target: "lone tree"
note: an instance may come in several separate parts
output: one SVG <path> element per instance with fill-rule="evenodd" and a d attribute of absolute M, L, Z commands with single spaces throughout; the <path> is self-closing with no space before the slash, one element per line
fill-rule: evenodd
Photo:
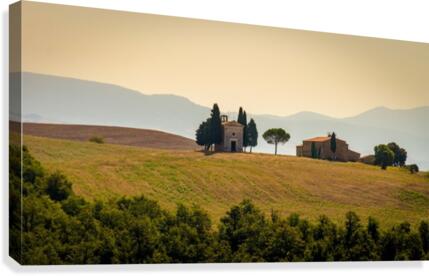
<path fill-rule="evenodd" d="M 380 165 L 383 170 L 384 170 L 388 167 L 386 166 L 391 166 L 393 163 L 394 157 L 394 153 L 387 145 L 381 144 L 379 145 L 374 147 L 375 157 L 375 163 L 376 165 Z"/>
<path fill-rule="evenodd" d="M 336 135 L 334 131 L 330 136 L 330 148 L 333 154 L 333 159 L 336 160 L 336 150 L 337 148 Z"/>
<path fill-rule="evenodd" d="M 277 146 L 279 143 L 283 144 L 290 140 L 290 134 L 287 133 L 284 129 L 280 128 L 271 128 L 273 129 L 268 129 L 263 135 L 263 137 L 269 145 L 270 144 L 274 144 L 275 148 L 275 155 L 277 155 Z"/>
<path fill-rule="evenodd" d="M 211 111 L 211 115 L 210 120 L 211 118 L 210 124 L 212 140 L 211 138 L 211 144 L 218 144 L 222 142 L 221 126 L 222 124 L 220 114 L 220 110 L 217 104 L 215 103 Z"/>
<path fill-rule="evenodd" d="M 246 136 L 247 136 L 248 146 L 250 146 L 250 152 L 252 152 L 252 147 L 258 146 L 257 145 L 258 133 L 257 129 L 256 124 L 253 119 L 250 119 L 250 121 L 247 126 L 246 131 L 247 131 Z"/>

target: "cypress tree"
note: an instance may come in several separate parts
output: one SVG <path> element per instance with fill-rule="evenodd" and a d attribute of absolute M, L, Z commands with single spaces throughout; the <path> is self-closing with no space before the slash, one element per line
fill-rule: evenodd
<path fill-rule="evenodd" d="M 333 132 L 330 137 L 330 148 L 334 156 L 333 159 L 336 160 L 336 150 L 337 146 L 336 141 L 336 136 L 335 132 Z"/>
<path fill-rule="evenodd" d="M 242 123 L 243 115 L 243 110 L 241 106 L 239 109 L 237 120 L 238 123 Z"/>
<path fill-rule="evenodd" d="M 211 109 L 210 125 L 211 131 L 210 129 L 211 135 L 211 144 L 217 144 L 221 143 L 222 139 L 221 132 L 221 124 L 220 110 L 217 104 L 215 103 L 212 110 Z"/>
<path fill-rule="evenodd" d="M 247 127 L 247 116 L 246 111 L 243 111 L 243 116 L 241 124 L 244 126 L 243 131 L 243 144 L 245 151 L 248 144 Z"/>
<path fill-rule="evenodd" d="M 250 152 L 252 152 L 252 147 L 258 146 L 257 145 L 258 133 L 257 129 L 256 124 L 253 119 L 250 119 L 250 121 L 248 125 L 247 126 L 247 132 L 248 146 L 250 146 Z"/>

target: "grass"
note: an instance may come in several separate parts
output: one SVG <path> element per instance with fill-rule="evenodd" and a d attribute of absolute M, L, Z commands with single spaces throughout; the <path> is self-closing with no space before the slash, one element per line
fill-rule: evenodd
<path fill-rule="evenodd" d="M 73 188 L 76 193 L 90 200 L 99 199 L 107 199 L 118 196 L 143 194 L 158 201 L 165 208 L 173 210 L 177 203 L 196 204 L 207 210 L 215 222 L 233 205 L 245 199 L 250 199 L 268 214 L 274 209 L 285 215 L 296 213 L 311 220 L 317 219 L 319 215 L 325 214 L 337 222 L 342 221 L 346 212 L 352 210 L 359 214 L 364 221 L 369 216 L 375 216 L 385 228 L 404 220 L 416 224 L 422 219 L 429 219 L 429 178 L 397 168 L 388 168 L 385 172 L 378 167 L 357 163 L 342 163 L 287 156 L 275 156 L 266 154 L 224 153 L 209 155 L 194 151 L 164 150 L 150 149 L 108 144 L 101 144 L 26 136 L 23 141 L 29 148 L 32 155 L 40 161 L 50 171 L 61 170 L 73 183 Z"/>

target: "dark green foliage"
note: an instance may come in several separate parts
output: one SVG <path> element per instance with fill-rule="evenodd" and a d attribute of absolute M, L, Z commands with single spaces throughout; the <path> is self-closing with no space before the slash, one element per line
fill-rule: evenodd
<path fill-rule="evenodd" d="M 381 144 L 374 148 L 375 156 L 375 164 L 378 165 L 384 170 L 389 166 L 393 165 L 394 155 L 394 153 L 387 145 Z"/>
<path fill-rule="evenodd" d="M 419 260 L 428 258 L 429 242 L 428 221 L 421 222 L 418 231 L 413 231 L 408 223 L 403 223 L 383 232 L 379 230 L 378 222 L 369 217 L 367 227 L 363 227 L 358 216 L 352 212 L 347 213 L 344 225 L 338 226 L 325 216 L 321 216 L 316 223 L 311 223 L 294 213 L 285 219 L 273 210 L 270 219 L 248 200 L 232 207 L 221 220 L 217 231 L 213 230 L 211 221 L 206 212 L 195 206 L 191 208 L 178 204 L 175 214 L 163 210 L 157 202 L 141 196 L 105 201 L 88 202 L 72 193 L 71 184 L 59 173 L 46 175 L 39 163 L 30 156 L 26 149 L 22 154 L 26 164 L 23 169 L 28 171 L 22 201 L 23 205 L 22 212 L 19 202 L 11 202 L 10 215 L 10 255 L 24 264 L 68 264 L 167 263 L 240 262 L 346 261 L 369 260 Z M 10 188 L 10 199 L 19 199 L 20 183 L 19 148 L 11 145 Z"/>
<path fill-rule="evenodd" d="M 46 181 L 46 188 L 45 190 L 52 200 L 57 201 L 61 201 L 66 199 L 71 195 L 73 194 L 72 188 L 72 184 L 66 179 L 66 177 L 58 172 L 56 172 L 48 177 Z"/>
<path fill-rule="evenodd" d="M 22 223 L 21 217 L 22 188 L 24 185 L 21 181 L 21 171 L 22 173 L 21 165 L 22 161 L 21 156 L 21 147 L 17 145 L 11 143 L 9 147 L 9 253 L 11 257 L 20 262 L 22 262 L 21 248 L 22 242 L 21 243 Z M 25 151 L 23 151 L 24 159 L 27 154 L 27 151 L 25 147 Z"/>
<path fill-rule="evenodd" d="M 243 108 L 241 107 L 239 107 L 238 117 L 237 118 L 237 122 L 241 123 L 243 120 Z"/>
<path fill-rule="evenodd" d="M 280 128 L 271 128 L 273 129 L 268 129 L 263 135 L 263 137 L 266 141 L 267 143 L 276 145 L 275 146 L 275 155 L 277 155 L 277 147 L 279 143 L 283 144 L 290 140 L 290 134 L 285 131 L 284 129 Z"/>
<path fill-rule="evenodd" d="M 373 241 L 378 242 L 378 241 L 380 237 L 379 227 L 379 223 L 372 217 L 369 217 L 368 220 L 367 231 L 370 237 Z"/>
<path fill-rule="evenodd" d="M 244 126 L 243 131 L 243 147 L 245 148 L 250 145 L 249 144 L 248 134 L 247 117 L 246 111 L 241 107 L 239 109 L 237 120 L 237 122 L 243 125 Z"/>
<path fill-rule="evenodd" d="M 399 146 L 394 142 L 390 142 L 392 143 L 388 143 L 387 145 L 392 152 L 394 153 L 394 157 L 393 162 L 392 161 L 393 166 L 404 166 L 407 158 L 407 151 Z"/>
<path fill-rule="evenodd" d="M 412 174 L 417 173 L 419 172 L 419 168 L 418 165 L 414 164 L 410 164 L 412 165 L 407 165 L 406 167 L 410 172 Z"/>
<path fill-rule="evenodd" d="M 419 232 L 422 243 L 423 250 L 425 254 L 428 254 L 429 252 L 429 223 L 426 221 L 422 221 L 420 224 L 419 228 Z"/>
<path fill-rule="evenodd" d="M 258 142 L 258 133 L 255 121 L 254 122 L 253 117 L 248 124 L 247 127 L 246 131 L 248 143 L 248 146 L 250 146 L 250 152 L 252 152 L 252 147 L 253 147 L 257 146 Z"/>
<path fill-rule="evenodd" d="M 398 165 L 400 166 L 404 166 L 407 158 L 407 151 L 405 149 L 401 148 L 398 153 L 396 158 L 397 158 Z"/>
<path fill-rule="evenodd" d="M 389 231 L 381 239 L 381 258 L 384 260 L 418 260 L 424 257 L 421 238 L 418 234 L 411 231 L 410 224 L 406 222 L 394 227 Z"/>
<path fill-rule="evenodd" d="M 103 137 L 98 136 L 94 136 L 90 138 L 89 141 L 94 143 L 103 144 L 104 142 L 104 141 Z"/>
<path fill-rule="evenodd" d="M 243 113 L 243 116 L 242 123 L 244 127 L 243 130 L 243 147 L 246 148 L 249 144 L 247 133 L 247 114 L 245 110 Z"/>
<path fill-rule="evenodd" d="M 219 144 L 222 140 L 222 123 L 221 119 L 220 110 L 217 104 L 214 104 L 209 118 L 205 121 L 201 123 L 196 131 L 196 143 L 201 146 L 204 146 L 204 150 L 207 151 L 210 149 L 213 144 Z"/>
<path fill-rule="evenodd" d="M 211 119 L 209 118 L 204 122 L 202 122 L 196 132 L 196 143 L 201 146 L 204 146 L 204 150 L 207 151 L 213 143 L 212 140 L 211 123 Z"/>
<path fill-rule="evenodd" d="M 211 143 L 213 144 L 217 144 L 221 143 L 222 139 L 221 126 L 222 124 L 220 114 L 220 110 L 217 104 L 215 103 L 211 111 L 210 124 L 210 132 L 212 137 L 211 139 Z"/>
<path fill-rule="evenodd" d="M 337 146 L 336 135 L 334 131 L 330 136 L 330 148 L 334 156 L 334 158 L 332 159 L 336 160 L 336 150 Z"/>

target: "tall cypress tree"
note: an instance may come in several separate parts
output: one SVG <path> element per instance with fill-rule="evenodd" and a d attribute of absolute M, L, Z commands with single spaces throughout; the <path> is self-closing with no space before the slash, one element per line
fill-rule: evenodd
<path fill-rule="evenodd" d="M 211 111 L 211 119 L 210 123 L 211 127 L 211 144 L 217 144 L 221 143 L 222 139 L 221 132 L 221 126 L 222 124 L 220 114 L 220 110 L 217 104 L 215 103 Z"/>
<path fill-rule="evenodd" d="M 243 116 L 241 124 L 244 126 L 243 131 L 243 146 L 245 150 L 248 145 L 247 127 L 247 116 L 246 111 L 243 111 Z"/>
<path fill-rule="evenodd" d="M 336 141 L 336 135 L 334 131 L 331 135 L 330 140 L 330 148 L 334 156 L 334 158 L 332 159 L 336 160 L 336 150 L 337 146 Z"/>
<path fill-rule="evenodd" d="M 239 109 L 237 120 L 238 123 L 242 123 L 243 115 L 243 109 L 241 106 Z"/>
<path fill-rule="evenodd" d="M 247 127 L 247 134 L 248 142 L 248 146 L 250 146 L 250 152 L 252 152 L 252 147 L 258 146 L 257 145 L 258 133 L 257 129 L 256 124 L 253 119 L 250 119 L 250 121 Z"/>

